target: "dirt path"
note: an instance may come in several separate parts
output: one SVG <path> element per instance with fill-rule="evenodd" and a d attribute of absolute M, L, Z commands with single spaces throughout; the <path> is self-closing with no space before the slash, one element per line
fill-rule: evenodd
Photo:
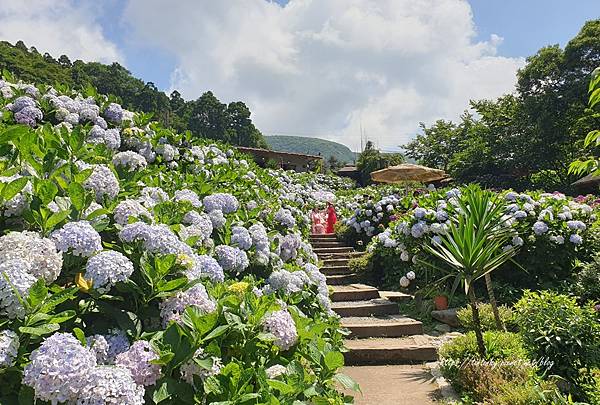
<path fill-rule="evenodd" d="M 347 374 L 360 384 L 362 393 L 349 393 L 355 397 L 355 404 L 360 405 L 436 405 L 436 386 L 431 380 L 431 375 L 420 365 L 390 365 L 388 366 L 363 366 L 345 367 L 343 373 Z"/>

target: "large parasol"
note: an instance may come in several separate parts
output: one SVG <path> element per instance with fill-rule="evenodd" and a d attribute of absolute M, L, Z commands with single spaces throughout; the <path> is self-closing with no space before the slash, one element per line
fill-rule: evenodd
<path fill-rule="evenodd" d="M 443 170 L 435 169 L 424 166 L 413 164 L 400 164 L 400 165 L 388 167 L 371 173 L 371 179 L 376 182 L 395 184 L 393 183 L 411 182 L 411 181 L 424 183 L 438 181 L 450 177 Z"/>

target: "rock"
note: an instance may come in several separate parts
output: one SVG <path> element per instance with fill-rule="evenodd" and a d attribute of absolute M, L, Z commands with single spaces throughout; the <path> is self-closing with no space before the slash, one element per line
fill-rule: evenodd
<path fill-rule="evenodd" d="M 439 321 L 452 327 L 457 327 L 460 325 L 457 316 L 457 308 L 450 308 L 452 309 L 440 310 L 436 310 L 431 312 L 431 316 L 435 319 Z"/>
<path fill-rule="evenodd" d="M 450 325 L 443 323 L 442 324 L 438 324 L 435 326 L 435 330 L 441 333 L 447 333 L 451 332 L 451 328 Z"/>

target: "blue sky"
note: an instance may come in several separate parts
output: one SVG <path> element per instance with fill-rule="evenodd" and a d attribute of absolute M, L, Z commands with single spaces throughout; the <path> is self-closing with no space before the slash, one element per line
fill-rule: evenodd
<path fill-rule="evenodd" d="M 263 133 L 313 136 L 341 142 L 356 150 L 360 145 L 361 127 L 380 148 L 395 149 L 409 141 L 419 132 L 419 123 L 431 124 L 438 119 L 456 120 L 473 99 L 492 99 L 514 91 L 517 70 L 541 47 L 557 43 L 562 46 L 577 33 L 586 20 L 600 18 L 600 0 L 407 0 L 229 0 L 225 1 L 205 0 L 30 0 L 23 2 L 0 0 L 0 40 L 20 41 L 56 56 L 66 54 L 72 59 L 122 63 L 137 77 L 152 82 L 165 92 L 177 88 L 186 99 L 194 99 L 210 89 L 223 102 L 242 100 L 251 108 L 253 121 Z"/>

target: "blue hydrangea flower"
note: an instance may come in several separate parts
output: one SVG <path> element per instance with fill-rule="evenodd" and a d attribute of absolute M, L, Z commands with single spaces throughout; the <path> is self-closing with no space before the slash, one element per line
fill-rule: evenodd
<path fill-rule="evenodd" d="M 204 197 L 203 202 L 205 211 L 209 213 L 213 211 L 220 211 L 226 214 L 231 213 L 237 211 L 239 207 L 239 203 L 236 197 L 230 194 L 224 193 L 217 193 Z"/>
<path fill-rule="evenodd" d="M 545 223 L 541 221 L 536 221 L 538 222 L 535 222 L 532 228 L 535 234 L 537 235 L 541 235 L 547 232 L 548 230 L 548 225 Z"/>

